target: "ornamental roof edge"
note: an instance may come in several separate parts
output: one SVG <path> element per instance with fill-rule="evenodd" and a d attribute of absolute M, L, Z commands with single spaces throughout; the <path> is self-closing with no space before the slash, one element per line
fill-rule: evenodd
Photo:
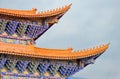
<path fill-rule="evenodd" d="M 34 45 L 25 46 L 25 45 L 9 44 L 4 43 L 0 43 L 0 53 L 3 54 L 1 53 L 6 54 L 8 54 L 22 56 L 33 57 L 38 58 L 42 58 L 55 59 L 59 59 L 63 60 L 64 59 L 66 60 L 71 59 L 69 60 L 74 59 L 79 59 L 88 57 L 93 56 L 104 53 L 105 50 L 106 52 L 107 48 L 108 50 L 109 44 L 105 44 L 100 46 L 97 46 L 88 50 L 89 49 L 86 49 L 82 51 L 76 51 L 72 52 L 74 51 L 67 49 L 50 49 L 42 48 L 34 47 Z M 27 49 L 29 50 L 26 50 Z"/>
<path fill-rule="evenodd" d="M 35 12 L 38 10 L 36 8 L 32 8 L 32 10 L 16 10 L 10 9 L 0 8 L 0 14 L 5 15 L 19 17 L 24 17 L 31 18 L 35 17 L 33 18 L 47 17 L 54 16 L 59 14 L 63 14 L 70 9 L 70 8 L 72 4 L 70 4 L 65 6 L 64 6 L 60 8 L 52 9 L 45 11 L 37 12 L 39 13 Z"/>

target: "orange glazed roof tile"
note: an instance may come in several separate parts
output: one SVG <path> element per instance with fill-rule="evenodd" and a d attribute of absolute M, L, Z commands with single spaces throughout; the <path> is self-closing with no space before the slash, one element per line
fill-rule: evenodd
<path fill-rule="evenodd" d="M 82 51 L 75 51 L 73 52 L 71 48 L 69 49 L 62 49 L 64 50 L 58 49 L 50 49 L 42 48 L 34 47 L 34 45 L 30 45 L 26 46 L 26 45 L 10 44 L 0 42 L 0 53 L 7 54 L 16 55 L 23 56 L 34 57 L 41 58 L 56 59 L 64 59 L 68 60 L 73 59 L 77 59 L 93 56 L 99 54 L 101 54 L 108 48 L 109 44 L 101 45 L 100 47 L 96 47 L 91 49 L 86 49 Z"/>
<path fill-rule="evenodd" d="M 37 9 L 33 8 L 32 10 L 16 10 L 8 9 L 0 8 L 1 15 L 2 13 L 11 14 L 18 14 L 29 15 L 32 14 L 30 15 L 35 14 L 36 14 Z"/>
<path fill-rule="evenodd" d="M 36 13 L 37 9 L 33 8 L 32 10 L 16 10 L 6 9 L 0 8 L 0 14 L 5 15 L 17 17 L 21 17 L 32 18 L 38 18 L 47 17 L 54 16 L 59 14 L 63 14 L 69 10 L 71 5 L 72 4 L 68 5 L 67 5 L 61 8 L 59 8 L 51 10 L 40 12 Z"/>

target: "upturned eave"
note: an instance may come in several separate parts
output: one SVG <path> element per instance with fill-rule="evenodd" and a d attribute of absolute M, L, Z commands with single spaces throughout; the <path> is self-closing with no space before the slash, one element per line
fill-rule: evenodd
<path fill-rule="evenodd" d="M 104 53 L 109 46 L 109 44 L 105 44 L 98 47 L 97 45 L 96 47 L 89 49 L 87 49 L 79 51 L 73 51 L 71 48 L 67 49 L 53 49 L 41 48 L 35 47 L 32 45 L 25 46 L 25 45 L 12 44 L 0 43 L 0 53 L 3 54 L 8 54 L 13 55 L 24 56 L 31 57 L 40 58 L 55 59 L 64 60 L 68 60 L 79 59 L 93 56 Z"/>
<path fill-rule="evenodd" d="M 70 8 L 71 4 L 69 5 L 67 5 L 63 7 L 54 9 L 53 10 L 51 9 L 52 10 L 42 11 L 37 13 L 37 9 L 33 8 L 32 10 L 18 10 L 8 9 L 0 8 L 0 15 L 10 16 L 14 17 L 23 18 L 27 18 L 32 19 L 30 18 L 36 19 L 34 18 L 38 19 L 36 18 L 42 18 L 56 16 L 60 14 L 63 14 L 67 12 Z"/>

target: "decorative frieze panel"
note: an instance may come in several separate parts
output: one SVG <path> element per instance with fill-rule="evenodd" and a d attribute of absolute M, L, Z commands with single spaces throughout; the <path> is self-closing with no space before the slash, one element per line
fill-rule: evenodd
<path fill-rule="evenodd" d="M 17 74 L 24 74 L 29 75 L 27 74 L 32 75 L 41 76 L 46 75 L 46 73 L 49 73 L 49 76 L 53 76 L 53 77 L 57 75 L 55 74 L 59 74 L 59 76 L 65 78 L 63 77 L 68 77 L 76 72 L 77 72 L 82 69 L 86 66 L 86 62 L 87 64 L 91 64 L 90 61 L 91 63 L 94 59 L 94 56 L 92 57 L 81 59 L 77 61 L 75 60 L 68 60 L 70 61 L 64 60 L 57 60 L 45 59 L 31 58 L 27 57 L 29 58 L 19 56 L 15 56 L 2 54 L 0 56 L 0 70 L 4 69 L 5 67 L 6 71 L 4 72 L 8 72 L 13 74 L 14 72 L 15 74 L 14 70 L 17 70 Z M 28 73 L 26 74 L 25 72 L 27 71 Z M 37 75 L 36 74 L 37 72 Z"/>
<path fill-rule="evenodd" d="M 8 37 L 9 36 L 15 37 L 14 36 L 14 35 L 18 35 L 16 36 L 20 38 L 26 37 L 27 38 L 31 38 L 35 39 L 36 38 L 42 34 L 48 29 L 49 29 L 49 24 L 48 26 L 47 22 L 45 22 L 42 24 L 41 24 L 38 22 L 27 22 L 27 20 L 25 21 L 20 20 L 22 21 L 17 20 L 19 21 L 15 20 L 10 20 L 6 19 L 8 20 L 2 19 L 0 19 L 0 34 L 3 35 L 1 34 L 6 33 Z"/>

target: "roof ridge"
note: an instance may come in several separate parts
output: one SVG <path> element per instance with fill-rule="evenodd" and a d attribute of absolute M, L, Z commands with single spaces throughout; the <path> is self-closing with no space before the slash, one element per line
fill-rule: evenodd
<path fill-rule="evenodd" d="M 21 14 L 29 14 L 27 13 L 32 14 L 36 14 L 37 9 L 35 8 L 30 9 L 32 10 L 20 10 L 12 9 L 4 8 L 0 8 L 0 12 L 10 13 Z"/>
<path fill-rule="evenodd" d="M 35 17 L 33 18 L 38 17 L 45 17 L 52 16 L 60 14 L 64 13 L 63 14 L 69 10 L 72 4 L 71 4 L 64 6 L 60 8 L 52 9 L 44 11 L 41 11 L 37 13 L 36 11 L 38 10 L 36 8 L 32 8 L 32 10 L 16 10 L 10 9 L 0 8 L 0 14 L 8 15 L 11 16 L 22 17 L 28 17 L 26 18 L 31 17 Z M 22 15 L 23 16 L 21 16 L 21 15 Z"/>
<path fill-rule="evenodd" d="M 59 50 L 55 49 L 56 50 L 52 49 L 53 50 L 47 49 L 37 48 L 32 45 L 25 46 L 25 45 L 9 44 L 4 43 L 0 43 L 0 53 L 8 54 L 17 55 L 24 56 L 33 57 L 42 58 L 57 59 L 77 59 L 84 58 L 88 57 L 93 56 L 104 53 L 104 52 L 109 46 L 109 44 L 104 44 L 98 47 L 98 46 L 89 50 L 82 51 L 72 52 L 72 50 L 61 50 L 57 49 Z M 18 50 L 15 49 L 17 48 Z M 28 50 L 25 49 L 30 49 Z"/>

